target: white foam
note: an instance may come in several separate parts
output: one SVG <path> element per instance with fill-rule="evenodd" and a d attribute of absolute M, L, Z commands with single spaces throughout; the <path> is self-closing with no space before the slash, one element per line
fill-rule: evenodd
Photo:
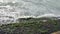
<path fill-rule="evenodd" d="M 6 20 L 5 19 L 8 20 L 10 16 L 11 17 L 14 17 L 12 18 L 11 19 L 15 18 L 14 19 L 14 21 L 19 18 L 27 18 L 32 17 L 36 18 L 45 17 L 55 17 L 53 16 L 57 17 L 55 16 L 60 17 L 59 14 L 60 16 L 60 9 L 59 11 L 60 5 L 59 4 L 59 0 L 57 0 L 57 3 L 56 0 L 3 0 L 5 1 L 1 0 L 0 2 L 4 2 L 0 4 L 1 5 L 0 8 L 0 13 L 1 19 L 0 17 L 1 21 L 2 19 Z M 7 18 L 5 17 L 8 16 Z M 3 17 L 4 15 L 4 18 Z"/>

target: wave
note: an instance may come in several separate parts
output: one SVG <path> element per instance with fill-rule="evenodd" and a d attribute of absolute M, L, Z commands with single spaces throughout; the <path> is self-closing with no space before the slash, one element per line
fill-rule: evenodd
<path fill-rule="evenodd" d="M 11 22 L 15 22 L 17 20 L 15 19 L 22 18 L 27 18 L 32 17 L 36 18 L 45 17 L 60 17 L 60 3 L 59 5 L 60 1 L 60 0 L 17 0 L 19 1 L 15 0 L 0 0 L 0 22 L 2 23 L 6 22 L 4 23 Z"/>

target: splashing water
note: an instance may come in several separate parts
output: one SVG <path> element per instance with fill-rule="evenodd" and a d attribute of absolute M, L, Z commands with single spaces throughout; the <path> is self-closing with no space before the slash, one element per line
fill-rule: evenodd
<path fill-rule="evenodd" d="M 11 22 L 15 22 L 16 20 L 16 19 L 20 18 L 33 17 L 37 17 L 41 16 L 39 17 L 48 16 L 59 16 L 60 18 L 60 0 L 0 0 L 0 22 L 4 24 L 8 22 L 10 23 Z"/>

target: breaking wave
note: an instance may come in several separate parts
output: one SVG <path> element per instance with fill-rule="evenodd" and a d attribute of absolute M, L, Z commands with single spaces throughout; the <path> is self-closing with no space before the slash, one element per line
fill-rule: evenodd
<path fill-rule="evenodd" d="M 0 22 L 4 24 L 8 22 L 10 23 L 11 22 L 15 22 L 17 20 L 15 19 L 21 18 L 34 17 L 46 17 L 44 16 L 49 17 L 47 16 L 51 17 L 55 17 L 53 16 L 58 17 L 60 17 L 60 0 L 0 0 Z"/>

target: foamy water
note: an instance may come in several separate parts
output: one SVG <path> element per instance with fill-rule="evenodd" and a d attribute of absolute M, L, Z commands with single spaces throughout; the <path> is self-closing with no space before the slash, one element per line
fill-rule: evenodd
<path fill-rule="evenodd" d="M 5 23 L 10 22 L 8 23 L 13 22 L 15 22 L 17 20 L 15 19 L 22 18 L 35 17 L 35 18 L 38 17 L 45 17 L 45 16 L 49 17 L 47 16 L 51 17 L 55 16 L 56 17 L 60 17 L 60 0 L 0 0 L 0 21 L 1 23 Z"/>

